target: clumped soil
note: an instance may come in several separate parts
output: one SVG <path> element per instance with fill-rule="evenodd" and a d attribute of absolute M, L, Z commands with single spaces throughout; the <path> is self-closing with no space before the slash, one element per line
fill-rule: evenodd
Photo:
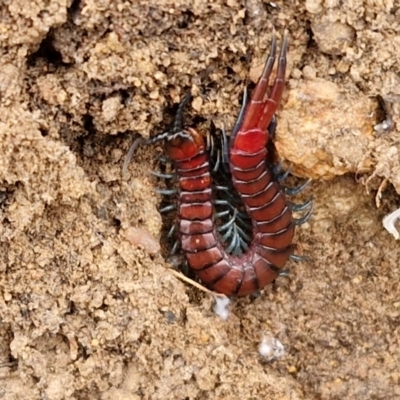
<path fill-rule="evenodd" d="M 0 7 L 0 397 L 4 399 L 256 399 L 400 399 L 400 357 L 399 244 L 382 227 L 383 216 L 399 207 L 400 181 L 399 151 L 400 47 L 400 1 L 241 1 L 165 1 L 1 0 Z M 309 176 L 315 180 L 298 200 L 314 195 L 315 216 L 296 233 L 303 253 L 310 256 L 309 261 L 290 265 L 291 273 L 264 289 L 260 297 L 233 300 L 226 322 L 212 312 L 213 298 L 177 279 L 159 249 L 162 221 L 157 209 L 161 199 L 152 189 L 159 183 L 150 173 L 156 166 L 157 146 L 139 149 L 124 180 L 120 171 L 127 151 L 135 137 L 147 137 L 167 130 L 181 97 L 190 89 L 194 97 L 187 114 L 187 123 L 209 129 L 211 124 L 231 129 L 239 110 L 243 89 L 257 79 L 267 55 L 273 27 L 280 39 L 285 28 L 289 31 L 288 81 L 278 118 L 276 145 L 279 155 L 293 166 L 294 175 L 287 184 L 297 185 Z M 272 361 L 257 352 L 264 337 L 280 340 L 286 354 Z M 393 130 L 374 130 L 374 126 L 389 117 L 395 122 Z M 386 112 L 376 98 L 379 94 L 386 102 Z"/>

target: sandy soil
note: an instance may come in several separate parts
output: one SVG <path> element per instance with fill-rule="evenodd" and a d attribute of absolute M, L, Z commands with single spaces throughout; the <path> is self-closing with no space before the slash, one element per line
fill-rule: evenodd
<path fill-rule="evenodd" d="M 263 399 L 400 399 L 400 299 L 399 244 L 382 228 L 382 217 L 399 206 L 400 183 L 399 130 L 374 131 L 374 126 L 386 118 L 375 96 L 382 95 L 395 124 L 400 124 L 400 2 L 396 0 L 324 0 L 262 2 L 258 0 L 194 1 L 190 8 L 184 0 L 133 1 L 89 0 L 1 0 L 0 7 L 0 397 L 4 399 Z M 289 79 L 278 121 L 277 146 L 280 155 L 293 164 L 296 175 L 316 179 L 301 199 L 313 194 L 316 205 L 314 217 L 298 231 L 297 239 L 310 261 L 291 266 L 291 274 L 265 289 L 260 297 L 233 301 L 226 322 L 212 312 L 213 298 L 178 280 L 159 252 L 162 222 L 157 210 L 160 200 L 152 190 L 158 181 L 149 174 L 156 165 L 157 148 L 140 149 L 130 166 L 128 180 L 121 177 L 122 163 L 133 138 L 164 132 L 173 117 L 174 106 L 189 88 L 195 97 L 188 113 L 188 123 L 231 127 L 237 115 L 244 86 L 257 78 L 266 56 L 273 26 L 279 38 L 286 26 L 290 32 Z M 283 345 L 286 353 L 275 361 L 259 355 L 258 347 L 263 338 L 278 339 Z M 289 183 L 298 184 L 302 179 L 292 177 Z M 140 228 L 139 238 L 131 233 Z"/>

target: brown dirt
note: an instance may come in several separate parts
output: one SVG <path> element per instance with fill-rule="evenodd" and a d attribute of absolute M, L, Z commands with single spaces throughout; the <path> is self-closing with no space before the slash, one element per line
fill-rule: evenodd
<path fill-rule="evenodd" d="M 376 96 L 386 99 L 395 123 L 400 121 L 400 4 L 398 0 L 331 1 L 313 0 L 269 3 L 255 0 L 196 1 L 190 6 L 184 0 L 133 1 L 4 0 L 0 2 L 0 364 L 0 397 L 4 399 L 280 399 L 400 399 L 400 355 L 399 246 L 380 224 L 383 216 L 398 207 L 400 189 L 399 130 L 377 133 L 372 127 L 383 119 Z M 280 154 L 294 164 L 295 174 L 317 178 L 302 198 L 312 193 L 316 203 L 315 217 L 298 232 L 298 241 L 312 260 L 291 266 L 291 274 L 265 289 L 258 299 L 245 298 L 233 302 L 227 322 L 212 313 L 212 298 L 178 280 L 157 250 L 162 222 L 157 210 L 160 199 L 151 191 L 156 182 L 150 175 L 157 154 L 153 148 L 141 149 L 130 166 L 128 181 L 121 178 L 122 163 L 133 138 L 163 132 L 171 121 L 174 105 L 189 88 L 195 96 L 187 120 L 207 124 L 207 120 L 231 128 L 239 109 L 242 90 L 265 60 L 273 26 L 279 37 L 286 26 L 290 33 L 289 82 L 279 119 L 277 146 Z M 259 355 L 258 347 L 264 335 L 279 339 L 285 347 L 286 355 L 270 363 Z M 374 204 L 377 188 L 385 179 L 388 185 L 378 210 Z M 142 237 L 145 249 L 130 244 Z"/>

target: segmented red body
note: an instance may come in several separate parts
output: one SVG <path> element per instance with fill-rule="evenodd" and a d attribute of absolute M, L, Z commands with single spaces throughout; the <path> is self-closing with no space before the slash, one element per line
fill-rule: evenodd
<path fill-rule="evenodd" d="M 269 167 L 267 144 L 269 138 L 268 127 L 275 113 L 283 91 L 286 67 L 287 38 L 285 34 L 279 58 L 276 78 L 267 98 L 268 80 L 275 61 L 276 42 L 273 38 L 271 53 L 244 113 L 239 119 L 237 126 L 230 138 L 229 153 L 229 162 L 234 186 L 239 194 L 247 211 L 253 222 L 253 238 L 248 251 L 239 257 L 228 254 L 219 239 L 213 216 L 212 183 L 208 151 L 203 135 L 193 129 L 184 130 L 184 135 L 179 135 L 165 142 L 166 152 L 175 165 L 179 179 L 178 224 L 181 246 L 190 267 L 207 287 L 215 291 L 229 295 L 244 296 L 255 292 L 273 281 L 278 275 L 293 252 L 292 241 L 295 229 L 291 210 L 280 186 Z"/>

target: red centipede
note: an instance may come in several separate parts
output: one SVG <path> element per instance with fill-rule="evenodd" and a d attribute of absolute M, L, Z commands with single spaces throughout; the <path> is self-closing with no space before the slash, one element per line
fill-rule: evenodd
<path fill-rule="evenodd" d="M 286 60 L 288 45 L 287 33 L 285 32 L 278 60 L 276 77 L 273 86 L 269 86 L 269 79 L 275 62 L 277 45 L 275 37 L 272 38 L 270 53 L 249 102 L 246 90 L 240 114 L 227 144 L 226 137 L 222 147 L 223 161 L 228 167 L 233 186 L 240 198 L 252 225 L 252 238 L 241 255 L 235 255 L 226 249 L 224 242 L 228 236 L 234 243 L 229 250 L 239 247 L 239 242 L 244 234 L 228 232 L 223 239 L 215 221 L 215 200 L 210 157 L 210 146 L 206 136 L 192 128 L 182 129 L 182 109 L 188 101 L 188 96 L 183 100 L 178 110 L 173 130 L 148 140 L 137 139 L 130 149 L 124 166 L 125 170 L 134 150 L 143 143 L 149 144 L 160 140 L 164 141 L 165 151 L 175 168 L 178 183 L 177 198 L 177 235 L 184 255 L 189 266 L 205 286 L 214 291 L 231 296 L 244 296 L 254 293 L 273 281 L 284 271 L 284 267 L 289 259 L 298 261 L 304 258 L 294 254 L 295 246 L 292 242 L 296 226 L 306 222 L 312 214 L 312 200 L 299 205 L 287 201 L 287 195 L 294 195 L 301 191 L 305 185 L 292 189 L 281 186 L 280 182 L 287 174 L 278 175 L 273 165 L 271 151 L 273 144 L 271 140 L 274 124 L 274 117 L 285 86 Z M 293 211 L 300 211 L 310 206 L 306 215 L 298 219 L 293 218 Z M 235 221 L 233 217 L 222 229 L 228 229 Z M 164 194 L 176 193 L 172 190 L 163 190 Z M 163 211 L 170 210 L 174 206 L 168 206 Z M 228 204 L 227 200 L 221 204 Z"/>

